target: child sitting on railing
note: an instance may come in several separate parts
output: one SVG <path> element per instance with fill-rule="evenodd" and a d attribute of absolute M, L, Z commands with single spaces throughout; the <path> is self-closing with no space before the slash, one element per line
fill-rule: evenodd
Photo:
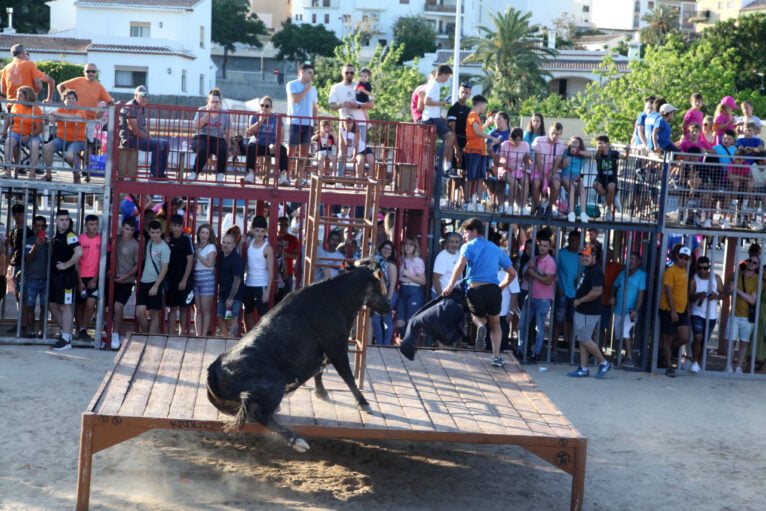
<path fill-rule="evenodd" d="M 336 144 L 330 121 L 325 119 L 320 122 L 320 129 L 318 133 L 312 136 L 312 142 L 316 144 L 316 157 L 318 169 L 325 175 L 329 175 L 333 172 L 329 172 L 331 162 L 333 168 L 336 161 L 336 157 L 332 150 Z"/>
<path fill-rule="evenodd" d="M 619 159 L 627 159 L 630 153 L 630 147 L 626 146 L 626 153 L 622 155 L 617 151 L 611 148 L 608 135 L 600 135 L 596 137 L 597 147 L 595 157 L 597 172 L 597 177 L 593 187 L 599 195 L 605 198 L 607 211 L 604 218 L 608 222 L 614 220 L 615 204 L 616 196 L 618 189 L 617 173 Z"/>
<path fill-rule="evenodd" d="M 591 158 L 592 154 L 585 150 L 585 146 L 583 140 L 578 136 L 572 136 L 569 141 L 562 164 L 561 179 L 563 189 L 566 190 L 568 197 L 568 210 L 567 218 L 569 222 L 576 222 L 575 206 L 579 195 L 580 217 L 580 221 L 584 223 L 588 222 L 589 218 L 586 212 L 586 191 L 585 186 L 583 186 L 581 174 L 583 169 L 587 162 L 586 158 Z"/>

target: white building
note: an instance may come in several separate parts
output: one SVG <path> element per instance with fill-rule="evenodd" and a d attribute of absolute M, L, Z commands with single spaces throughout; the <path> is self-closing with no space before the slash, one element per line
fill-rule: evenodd
<path fill-rule="evenodd" d="M 0 34 L 0 48 L 7 48 L 16 43 L 24 44 L 32 53 L 34 60 L 40 60 L 39 54 L 45 55 L 44 60 L 58 60 L 81 64 L 93 61 L 100 70 L 99 81 L 111 92 L 131 93 L 137 85 L 145 84 L 152 94 L 183 95 L 195 96 L 206 94 L 208 89 L 215 85 L 215 66 L 210 56 L 212 0 L 52 0 L 46 3 L 50 6 L 50 34 L 43 35 Z"/>

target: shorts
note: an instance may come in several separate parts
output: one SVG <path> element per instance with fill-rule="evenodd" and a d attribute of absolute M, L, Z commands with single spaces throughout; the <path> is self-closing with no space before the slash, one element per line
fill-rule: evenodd
<path fill-rule="evenodd" d="M 162 286 L 159 287 L 158 292 L 155 296 L 150 296 L 149 291 L 154 284 L 154 282 L 148 283 L 141 282 L 139 285 L 136 300 L 136 307 L 143 306 L 150 310 L 163 310 L 163 295 Z"/>
<path fill-rule="evenodd" d="M 88 289 L 88 283 L 95 277 L 81 277 L 82 282 L 83 281 L 85 293 L 85 297 L 78 291 L 76 294 L 76 303 L 85 303 L 88 298 L 98 299 L 98 287 L 92 289 Z"/>
<path fill-rule="evenodd" d="M 170 286 L 168 291 L 166 293 L 166 307 L 187 307 L 191 305 L 193 301 L 193 296 L 190 300 L 190 294 L 195 287 L 187 282 L 186 288 L 182 290 L 178 290 L 178 282 L 174 282 L 167 280 Z"/>
<path fill-rule="evenodd" d="M 8 135 L 8 137 L 15 140 L 18 144 L 27 148 L 30 148 L 31 144 L 36 141 L 41 144 L 41 140 L 39 136 L 30 137 L 26 142 L 22 142 L 22 136 L 15 132 L 11 131 Z"/>
<path fill-rule="evenodd" d="M 478 317 L 493 316 L 499 315 L 501 308 L 502 296 L 500 288 L 497 284 L 489 283 L 476 287 L 469 287 L 467 294 L 467 298 L 469 310 L 473 315 Z"/>
<path fill-rule="evenodd" d="M 619 333 L 621 324 L 622 326 L 622 339 L 630 338 L 632 329 L 635 325 L 635 321 L 631 321 L 630 314 L 622 314 L 616 313 L 614 316 L 615 331 Z"/>
<path fill-rule="evenodd" d="M 86 143 L 81 141 L 66 141 L 62 139 L 58 138 L 54 138 L 49 144 L 53 144 L 54 151 L 59 152 L 67 152 L 72 151 L 76 155 L 82 152 L 86 151 Z"/>
<path fill-rule="evenodd" d="M 596 183 L 600 183 L 605 190 L 608 186 L 608 185 L 614 183 L 616 188 L 617 182 L 617 177 L 614 175 L 606 175 L 598 174 L 596 179 Z"/>
<path fill-rule="evenodd" d="M 517 180 L 523 180 L 525 173 L 523 169 L 508 169 L 501 166 L 498 171 L 498 175 L 500 180 L 506 180 L 509 178 L 513 178 Z"/>
<path fill-rule="evenodd" d="M 673 324 L 671 317 L 671 311 L 659 309 L 660 325 L 660 330 L 662 334 L 675 334 L 678 327 L 683 326 L 689 325 L 687 312 L 678 314 L 678 321 Z"/>
<path fill-rule="evenodd" d="M 432 118 L 427 120 L 423 120 L 423 124 L 428 125 L 432 125 L 436 127 L 436 132 L 438 136 L 443 140 L 447 134 L 451 133 L 451 131 L 448 124 L 443 118 L 439 117 L 440 118 Z"/>
<path fill-rule="evenodd" d="M 690 319 L 691 323 L 692 331 L 694 335 L 705 335 L 705 326 L 706 319 L 700 316 L 695 315 L 691 315 Z M 707 322 L 707 335 L 709 336 L 715 328 L 718 319 L 708 319 Z"/>
<path fill-rule="evenodd" d="M 244 296 L 242 301 L 244 305 L 245 314 L 252 314 L 253 310 L 257 310 L 259 316 L 263 316 L 268 310 L 269 303 L 263 301 L 263 292 L 266 287 L 256 286 L 245 286 Z"/>
<path fill-rule="evenodd" d="M 41 306 L 46 303 L 46 280 L 30 279 L 26 279 L 24 283 L 23 294 L 22 292 L 24 306 L 31 307 L 35 306 L 39 298 L 39 302 Z"/>
<path fill-rule="evenodd" d="M 216 280 L 214 271 L 209 270 L 195 271 L 194 272 L 194 294 L 200 296 L 215 296 L 216 292 Z"/>
<path fill-rule="evenodd" d="M 313 132 L 313 126 L 309 125 L 295 124 L 290 124 L 289 145 L 292 146 L 309 146 L 311 141 L 311 136 Z"/>
<path fill-rule="evenodd" d="M 485 179 L 489 159 L 486 155 L 464 152 L 463 155 L 463 166 L 466 171 L 466 179 L 469 181 L 477 181 Z"/>
<path fill-rule="evenodd" d="M 219 299 L 216 310 L 216 315 L 219 317 L 224 317 L 226 310 L 226 299 Z M 233 300 L 231 312 L 234 319 L 238 318 L 242 304 L 242 300 Z"/>
<path fill-rule="evenodd" d="M 750 342 L 754 328 L 754 324 L 749 321 L 747 317 L 733 316 L 728 325 L 729 335 L 726 337 L 731 341 L 738 339 L 744 342 Z"/>
<path fill-rule="evenodd" d="M 128 301 L 132 293 L 134 283 L 114 283 L 114 301 L 125 305 Z"/>
<path fill-rule="evenodd" d="M 574 298 L 570 298 L 564 295 L 557 295 L 555 303 L 555 323 L 559 324 L 564 322 L 566 317 L 566 322 L 572 323 L 574 319 Z"/>
<path fill-rule="evenodd" d="M 48 298 L 50 303 L 55 303 L 61 305 L 69 305 L 74 303 L 77 284 L 77 276 L 75 272 L 55 272 L 51 274 L 50 281 L 49 295 Z"/>
<path fill-rule="evenodd" d="M 578 341 L 594 341 L 594 332 L 599 327 L 601 316 L 599 315 L 587 315 L 576 312 L 574 314 L 574 329 L 575 339 Z"/>

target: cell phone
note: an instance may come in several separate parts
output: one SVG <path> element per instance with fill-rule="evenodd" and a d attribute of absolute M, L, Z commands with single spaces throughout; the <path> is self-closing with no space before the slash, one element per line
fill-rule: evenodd
<path fill-rule="evenodd" d="M 42 230 L 37 233 L 37 237 L 41 239 L 45 239 L 46 238 L 46 234 L 45 231 Z"/>

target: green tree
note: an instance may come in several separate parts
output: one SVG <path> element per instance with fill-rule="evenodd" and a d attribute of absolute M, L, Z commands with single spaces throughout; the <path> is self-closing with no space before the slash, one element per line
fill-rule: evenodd
<path fill-rule="evenodd" d="M 282 29 L 272 37 L 272 43 L 278 51 L 277 59 L 291 61 L 297 63 L 309 62 L 313 63 L 318 56 L 332 56 L 334 49 L 341 43 L 334 33 L 328 30 L 322 25 L 301 24 L 297 25 L 285 21 L 282 25 Z"/>
<path fill-rule="evenodd" d="M 48 0 L 2 0 L 0 3 L 0 13 L 3 17 L 3 20 L 7 22 L 6 8 L 10 7 L 14 9 L 13 18 L 13 27 L 20 33 L 47 33 L 49 29 L 50 13 L 48 6 L 46 4 Z"/>
<path fill-rule="evenodd" d="M 764 85 L 763 78 L 757 73 L 766 73 L 766 14 L 744 16 L 718 23 L 704 31 L 701 38 L 696 42 L 694 46 L 708 46 L 713 55 L 732 49 L 734 50 L 734 58 L 732 62 L 738 69 L 736 84 L 739 89 L 761 89 Z"/>
<path fill-rule="evenodd" d="M 331 112 L 328 101 L 330 87 L 341 80 L 341 68 L 344 63 L 350 63 L 358 69 L 363 66 L 369 67 L 372 73 L 371 80 L 375 106 L 369 111 L 370 119 L 393 121 L 411 121 L 409 102 L 412 92 L 424 79 L 415 66 L 403 66 L 398 63 L 404 49 L 403 45 L 392 44 L 385 47 L 378 44 L 370 61 L 363 61 L 361 55 L 363 46 L 361 33 L 344 38 L 341 45 L 335 48 L 333 56 L 317 60 L 314 81 L 318 91 L 320 109 L 326 112 Z"/>
<path fill-rule="evenodd" d="M 520 106 L 518 114 L 528 116 L 534 113 L 540 113 L 546 117 L 573 118 L 578 118 L 578 102 L 577 98 L 567 99 L 558 94 L 551 94 L 545 97 L 539 97 L 537 96 L 526 99 Z"/>
<path fill-rule="evenodd" d="M 514 109 L 523 99 L 544 93 L 546 89 L 546 77 L 550 77 L 550 73 L 542 70 L 543 61 L 547 58 L 557 55 L 556 51 L 541 45 L 536 28 L 530 25 L 531 13 L 523 14 L 507 5 L 504 13 L 491 13 L 491 18 L 495 27 L 489 28 L 482 26 L 477 27 L 481 36 L 464 38 L 463 43 L 464 47 L 473 48 L 473 53 L 467 58 L 468 62 L 482 62 L 485 78 L 485 90 L 499 97 L 504 104 Z"/>
<path fill-rule="evenodd" d="M 406 16 L 397 18 L 393 28 L 394 41 L 399 44 L 404 46 L 401 58 L 401 62 L 408 61 L 418 57 L 422 57 L 426 53 L 435 52 L 437 48 L 436 39 L 436 33 L 432 24 L 417 16 Z"/>
<path fill-rule="evenodd" d="M 235 44 L 240 43 L 259 48 L 264 46 L 257 36 L 267 35 L 268 31 L 265 25 L 256 15 L 249 12 L 250 4 L 248 0 L 212 0 L 212 28 L 211 39 L 224 48 L 224 55 L 222 69 L 223 78 L 226 78 L 226 68 L 229 52 L 236 52 Z"/>
<path fill-rule="evenodd" d="M 649 24 L 641 30 L 641 42 L 645 45 L 659 46 L 664 43 L 668 35 L 680 33 L 679 26 L 679 11 L 678 7 L 660 4 L 645 14 L 641 20 Z"/>

